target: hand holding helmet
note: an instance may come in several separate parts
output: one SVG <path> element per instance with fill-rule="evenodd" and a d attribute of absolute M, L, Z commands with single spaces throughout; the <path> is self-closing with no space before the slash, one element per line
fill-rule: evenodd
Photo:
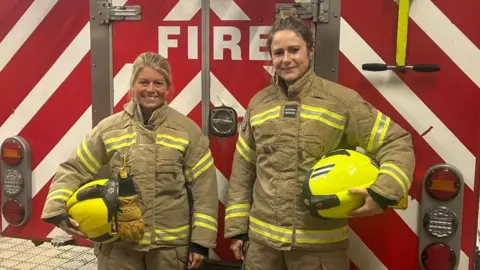
<path fill-rule="evenodd" d="M 377 178 L 379 172 L 378 167 L 374 160 L 363 154 L 354 150 L 342 149 L 338 149 L 323 156 L 312 168 L 311 172 L 305 180 L 303 188 L 303 201 L 310 210 L 313 215 L 325 218 L 348 218 L 354 215 L 369 215 L 378 213 L 383 211 L 371 197 L 366 188 L 368 188 Z"/>
<path fill-rule="evenodd" d="M 365 199 L 365 203 L 360 207 L 354 210 L 350 213 L 350 217 L 358 217 L 371 216 L 375 215 L 380 214 L 385 210 L 377 203 L 375 201 L 370 195 L 367 190 L 368 189 L 352 189 L 348 191 L 352 194 L 363 196 Z"/>
<path fill-rule="evenodd" d="M 83 238 L 87 238 L 87 235 L 79 231 L 79 223 L 73 219 L 69 217 L 68 219 L 65 219 L 58 224 L 57 226 L 64 231 L 69 234 L 73 236 L 81 237 Z"/>

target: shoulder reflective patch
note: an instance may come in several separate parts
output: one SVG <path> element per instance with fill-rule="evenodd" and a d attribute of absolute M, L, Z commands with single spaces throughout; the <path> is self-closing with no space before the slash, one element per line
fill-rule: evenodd
<path fill-rule="evenodd" d="M 295 118 L 297 113 L 298 107 L 298 105 L 296 104 L 287 104 L 289 105 L 285 105 L 284 110 L 284 117 Z"/>

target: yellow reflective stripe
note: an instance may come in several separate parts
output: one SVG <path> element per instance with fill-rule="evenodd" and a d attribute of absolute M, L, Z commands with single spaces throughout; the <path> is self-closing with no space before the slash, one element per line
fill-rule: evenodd
<path fill-rule="evenodd" d="M 255 126 L 260 124 L 268 120 L 280 117 L 280 106 L 277 106 L 273 108 L 266 111 L 252 116 L 250 119 L 251 126 Z"/>
<path fill-rule="evenodd" d="M 82 145 L 85 152 L 88 158 L 93 162 L 96 167 L 100 168 L 101 166 L 99 162 L 95 159 L 88 149 L 86 145 L 85 139 L 84 141 L 83 139 Z"/>
<path fill-rule="evenodd" d="M 150 244 L 151 242 L 151 233 L 149 232 L 145 232 L 143 236 L 143 239 L 139 241 L 140 244 L 145 245 Z"/>
<path fill-rule="evenodd" d="M 188 231 L 190 227 L 189 225 L 187 225 L 180 227 L 171 229 L 155 230 L 156 234 L 156 240 L 165 241 L 170 241 L 179 239 L 186 238 Z"/>
<path fill-rule="evenodd" d="M 379 173 L 387 174 L 394 178 L 400 185 L 401 186 L 404 193 L 405 194 L 407 193 L 409 188 L 411 184 L 408 177 L 399 167 L 394 164 L 390 163 L 382 163 L 380 167 Z"/>
<path fill-rule="evenodd" d="M 249 147 L 241 136 L 240 134 L 236 145 L 236 148 L 240 155 L 247 161 L 253 164 L 255 164 L 255 152 Z"/>
<path fill-rule="evenodd" d="M 287 243 L 292 243 L 292 239 L 293 231 L 289 229 L 286 229 L 266 223 L 255 218 L 251 216 L 250 215 L 249 220 L 250 220 L 249 227 L 250 230 L 256 233 L 264 236 L 271 239 L 282 242 Z"/>
<path fill-rule="evenodd" d="M 225 220 L 236 217 L 248 217 L 249 215 L 249 213 L 247 212 L 240 212 L 238 213 L 232 213 L 225 216 Z"/>
<path fill-rule="evenodd" d="M 348 229 L 349 231 L 348 225 L 340 228 L 329 230 L 295 230 L 295 241 L 298 243 L 309 243 L 313 244 L 324 243 L 334 243 L 342 241 L 348 239 Z"/>
<path fill-rule="evenodd" d="M 199 213 L 194 213 L 194 221 L 193 225 L 201 227 L 217 232 L 217 220 L 213 217 L 205 214 Z"/>
<path fill-rule="evenodd" d="M 117 137 L 115 137 L 104 140 L 105 147 L 107 153 L 113 150 L 122 148 L 130 146 L 136 143 L 136 132 L 132 132 L 134 133 L 127 134 Z"/>
<path fill-rule="evenodd" d="M 188 181 L 192 181 L 195 179 L 201 174 L 211 167 L 213 165 L 214 161 L 210 150 L 208 150 L 207 154 L 198 161 L 192 168 L 193 169 L 188 169 L 185 171 L 188 179 L 190 180 Z M 202 164 L 207 163 L 204 165 Z M 204 167 L 199 167 L 202 166 Z"/>
<path fill-rule="evenodd" d="M 195 218 L 208 220 L 209 221 L 215 224 L 217 224 L 217 220 L 213 217 L 205 214 L 199 213 L 195 213 L 194 216 Z"/>
<path fill-rule="evenodd" d="M 205 228 L 211 230 L 215 232 L 217 232 L 217 228 L 216 227 L 211 225 L 204 222 L 196 221 L 194 221 L 193 225 L 196 226 Z"/>
<path fill-rule="evenodd" d="M 56 189 L 49 192 L 46 199 L 45 203 L 49 202 L 49 201 L 57 199 L 61 199 L 62 201 L 66 201 L 70 198 L 73 193 L 74 192 L 68 189 L 59 188 L 61 189 Z"/>
<path fill-rule="evenodd" d="M 189 141 L 184 139 L 175 137 L 165 134 L 157 134 L 156 139 L 156 143 L 164 146 L 180 150 L 180 151 L 184 152 L 189 143 Z"/>
<path fill-rule="evenodd" d="M 343 116 L 335 113 L 329 110 L 322 108 L 314 107 L 306 105 L 301 105 L 300 116 L 302 118 L 311 119 L 316 120 L 333 127 L 342 130 L 344 129 L 345 123 L 346 118 Z"/>
<path fill-rule="evenodd" d="M 99 163 L 91 154 L 86 145 L 85 138 L 77 148 L 76 152 L 78 157 L 83 164 L 91 173 L 96 174 L 100 168 L 100 164 Z M 86 158 L 87 156 L 88 160 Z"/>
<path fill-rule="evenodd" d="M 57 199 L 61 199 L 62 201 L 66 201 L 70 198 L 63 195 L 57 195 L 59 196 L 54 196 L 47 198 L 48 199 L 44 202 L 46 203 L 53 200 Z"/>
<path fill-rule="evenodd" d="M 245 217 L 249 215 L 250 205 L 248 204 L 233 204 L 235 205 L 228 206 L 225 210 L 225 220 L 235 217 Z"/>
<path fill-rule="evenodd" d="M 377 117 L 368 140 L 367 149 L 368 152 L 372 153 L 376 151 L 383 143 L 391 120 L 390 118 L 379 111 L 378 112 Z"/>

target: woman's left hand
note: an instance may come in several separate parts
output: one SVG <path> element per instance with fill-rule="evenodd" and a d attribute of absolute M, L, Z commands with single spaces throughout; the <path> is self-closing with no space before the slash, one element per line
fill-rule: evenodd
<path fill-rule="evenodd" d="M 360 217 L 371 216 L 375 215 L 380 214 L 384 211 L 373 199 L 368 192 L 367 189 L 352 189 L 348 191 L 352 194 L 364 196 L 365 200 L 365 201 L 364 205 L 354 210 L 350 213 L 350 217 Z"/>
<path fill-rule="evenodd" d="M 200 254 L 191 252 L 189 254 L 189 260 L 188 269 L 196 269 L 200 267 L 205 259 L 206 259 L 206 257 Z"/>

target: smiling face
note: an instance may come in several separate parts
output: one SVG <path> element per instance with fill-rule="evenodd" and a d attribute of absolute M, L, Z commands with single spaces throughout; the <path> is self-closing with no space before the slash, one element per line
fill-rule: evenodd
<path fill-rule="evenodd" d="M 282 30 L 275 33 L 272 39 L 271 48 L 272 63 L 278 75 L 288 83 L 292 83 L 306 72 L 309 68 L 310 58 L 313 53 L 307 49 L 307 45 L 304 39 L 302 38 L 293 31 L 289 30 Z"/>
<path fill-rule="evenodd" d="M 150 112 L 150 113 L 159 108 L 165 104 L 165 98 L 167 93 L 169 89 L 169 86 L 163 74 L 148 66 L 145 66 L 140 70 L 136 79 L 132 87 L 132 93 L 136 101 L 146 113 Z"/>

